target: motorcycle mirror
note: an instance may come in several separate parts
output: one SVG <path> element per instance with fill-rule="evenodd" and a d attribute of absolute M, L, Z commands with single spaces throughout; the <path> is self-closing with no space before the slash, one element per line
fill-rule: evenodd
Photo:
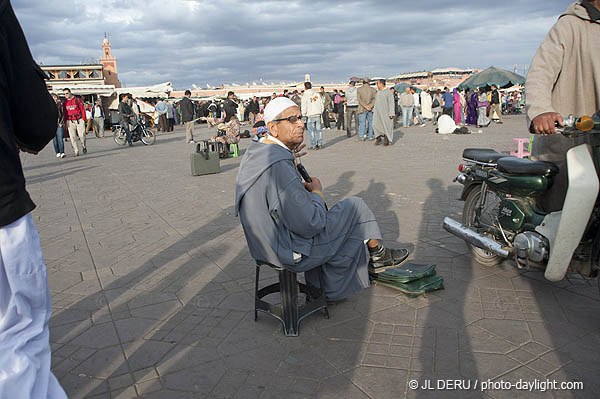
<path fill-rule="evenodd" d="M 576 119 L 574 116 L 575 115 L 570 114 L 569 116 L 565 118 L 563 116 L 563 126 L 565 127 L 569 127 L 573 128 L 575 127 Z M 556 124 L 557 128 L 558 126 L 558 121 Z"/>
<path fill-rule="evenodd" d="M 588 131 L 594 128 L 594 121 L 591 117 L 587 116 L 583 116 L 577 120 L 575 124 L 577 130 L 584 131 Z"/>

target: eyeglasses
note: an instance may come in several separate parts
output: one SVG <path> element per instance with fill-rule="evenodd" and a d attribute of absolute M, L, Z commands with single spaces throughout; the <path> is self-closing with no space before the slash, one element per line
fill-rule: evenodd
<path fill-rule="evenodd" d="M 292 124 L 294 124 L 298 122 L 302 117 L 303 116 L 301 116 L 294 115 L 287 118 L 277 119 L 272 120 L 273 122 L 277 122 L 286 120 Z"/>

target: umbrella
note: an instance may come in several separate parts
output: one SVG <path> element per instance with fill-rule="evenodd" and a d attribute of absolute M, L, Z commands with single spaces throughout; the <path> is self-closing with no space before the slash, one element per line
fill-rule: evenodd
<path fill-rule="evenodd" d="M 491 67 L 470 77 L 457 86 L 459 90 L 467 89 L 471 89 L 485 87 L 490 87 L 493 83 L 499 88 L 503 88 L 525 83 L 525 78 L 522 76 L 509 71 L 492 67 Z"/>
<path fill-rule="evenodd" d="M 418 93 L 420 93 L 422 90 L 412 85 L 410 85 L 406 83 L 399 83 L 392 87 L 399 93 L 403 93 L 405 91 L 406 87 L 410 87 L 412 89 L 416 89 L 414 90 Z"/>

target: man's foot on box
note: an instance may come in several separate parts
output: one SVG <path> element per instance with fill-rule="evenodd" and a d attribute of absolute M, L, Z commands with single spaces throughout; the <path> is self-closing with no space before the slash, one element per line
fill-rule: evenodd
<path fill-rule="evenodd" d="M 379 250 L 373 251 L 370 250 L 370 259 L 369 266 L 375 269 L 375 270 L 392 267 L 396 267 L 401 265 L 408 259 L 410 252 L 406 249 L 393 249 L 381 247 Z"/>

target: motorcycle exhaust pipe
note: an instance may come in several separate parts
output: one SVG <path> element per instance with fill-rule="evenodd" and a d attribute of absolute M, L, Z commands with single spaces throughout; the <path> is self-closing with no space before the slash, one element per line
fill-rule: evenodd
<path fill-rule="evenodd" d="M 502 245 L 490 238 L 483 236 L 449 217 L 445 217 L 443 223 L 443 228 L 447 231 L 460 238 L 470 244 L 505 258 L 509 257 L 510 251 L 504 248 Z"/>

